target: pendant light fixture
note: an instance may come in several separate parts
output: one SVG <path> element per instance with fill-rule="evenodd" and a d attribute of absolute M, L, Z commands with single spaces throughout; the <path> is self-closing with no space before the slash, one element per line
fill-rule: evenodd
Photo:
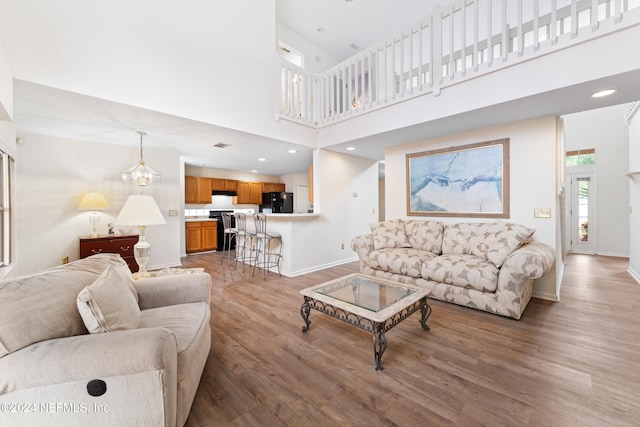
<path fill-rule="evenodd" d="M 157 182 L 161 180 L 161 175 L 151 168 L 145 165 L 143 158 L 143 150 L 142 146 L 143 136 L 147 134 L 142 131 L 136 131 L 140 136 L 140 159 L 137 164 L 120 173 L 121 181 L 134 183 L 140 186 L 145 186 L 150 184 L 153 182 Z"/>

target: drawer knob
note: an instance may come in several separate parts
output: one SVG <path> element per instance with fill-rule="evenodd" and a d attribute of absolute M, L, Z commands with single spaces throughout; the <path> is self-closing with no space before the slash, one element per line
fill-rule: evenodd
<path fill-rule="evenodd" d="M 102 251 L 102 249 L 92 249 L 92 253 L 95 254 L 101 253 Z"/>

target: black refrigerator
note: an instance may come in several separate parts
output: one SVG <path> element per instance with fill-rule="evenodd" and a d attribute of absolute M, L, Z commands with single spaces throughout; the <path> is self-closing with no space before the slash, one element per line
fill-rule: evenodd
<path fill-rule="evenodd" d="M 273 213 L 293 213 L 293 193 L 289 192 L 269 192 L 267 193 L 263 193 L 262 204 L 260 207 L 260 212 L 268 212 L 269 210 Z"/>

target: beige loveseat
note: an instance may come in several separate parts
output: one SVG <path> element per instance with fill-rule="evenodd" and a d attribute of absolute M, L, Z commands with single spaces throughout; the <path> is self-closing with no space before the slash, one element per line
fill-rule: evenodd
<path fill-rule="evenodd" d="M 134 281 L 126 264 L 118 254 L 100 254 L 41 272 L 0 282 L 0 425 L 49 426 L 182 426 L 187 419 L 211 345 L 210 318 L 210 277 L 208 273 L 180 274 Z"/>
<path fill-rule="evenodd" d="M 436 221 L 397 219 L 379 223 L 370 224 L 371 234 L 357 236 L 351 240 L 351 247 L 359 256 L 361 273 L 429 288 L 429 297 L 501 315 L 519 319 L 530 299 L 533 291 L 533 280 L 544 276 L 555 263 L 555 250 L 548 245 L 532 241 L 534 230 L 521 225 L 500 221 L 489 222 L 444 224 Z"/>

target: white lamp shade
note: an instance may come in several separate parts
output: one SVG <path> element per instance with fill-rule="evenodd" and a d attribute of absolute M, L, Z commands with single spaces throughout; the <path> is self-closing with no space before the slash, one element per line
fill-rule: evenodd
<path fill-rule="evenodd" d="M 90 210 L 94 211 L 101 210 L 108 210 L 109 208 L 108 202 L 103 194 L 98 192 L 93 191 L 85 194 L 82 198 L 78 206 L 78 210 Z"/>
<path fill-rule="evenodd" d="M 150 196 L 142 195 L 130 195 L 127 199 L 120 213 L 116 219 L 114 224 L 125 226 L 141 226 L 167 224 L 154 199 Z"/>

